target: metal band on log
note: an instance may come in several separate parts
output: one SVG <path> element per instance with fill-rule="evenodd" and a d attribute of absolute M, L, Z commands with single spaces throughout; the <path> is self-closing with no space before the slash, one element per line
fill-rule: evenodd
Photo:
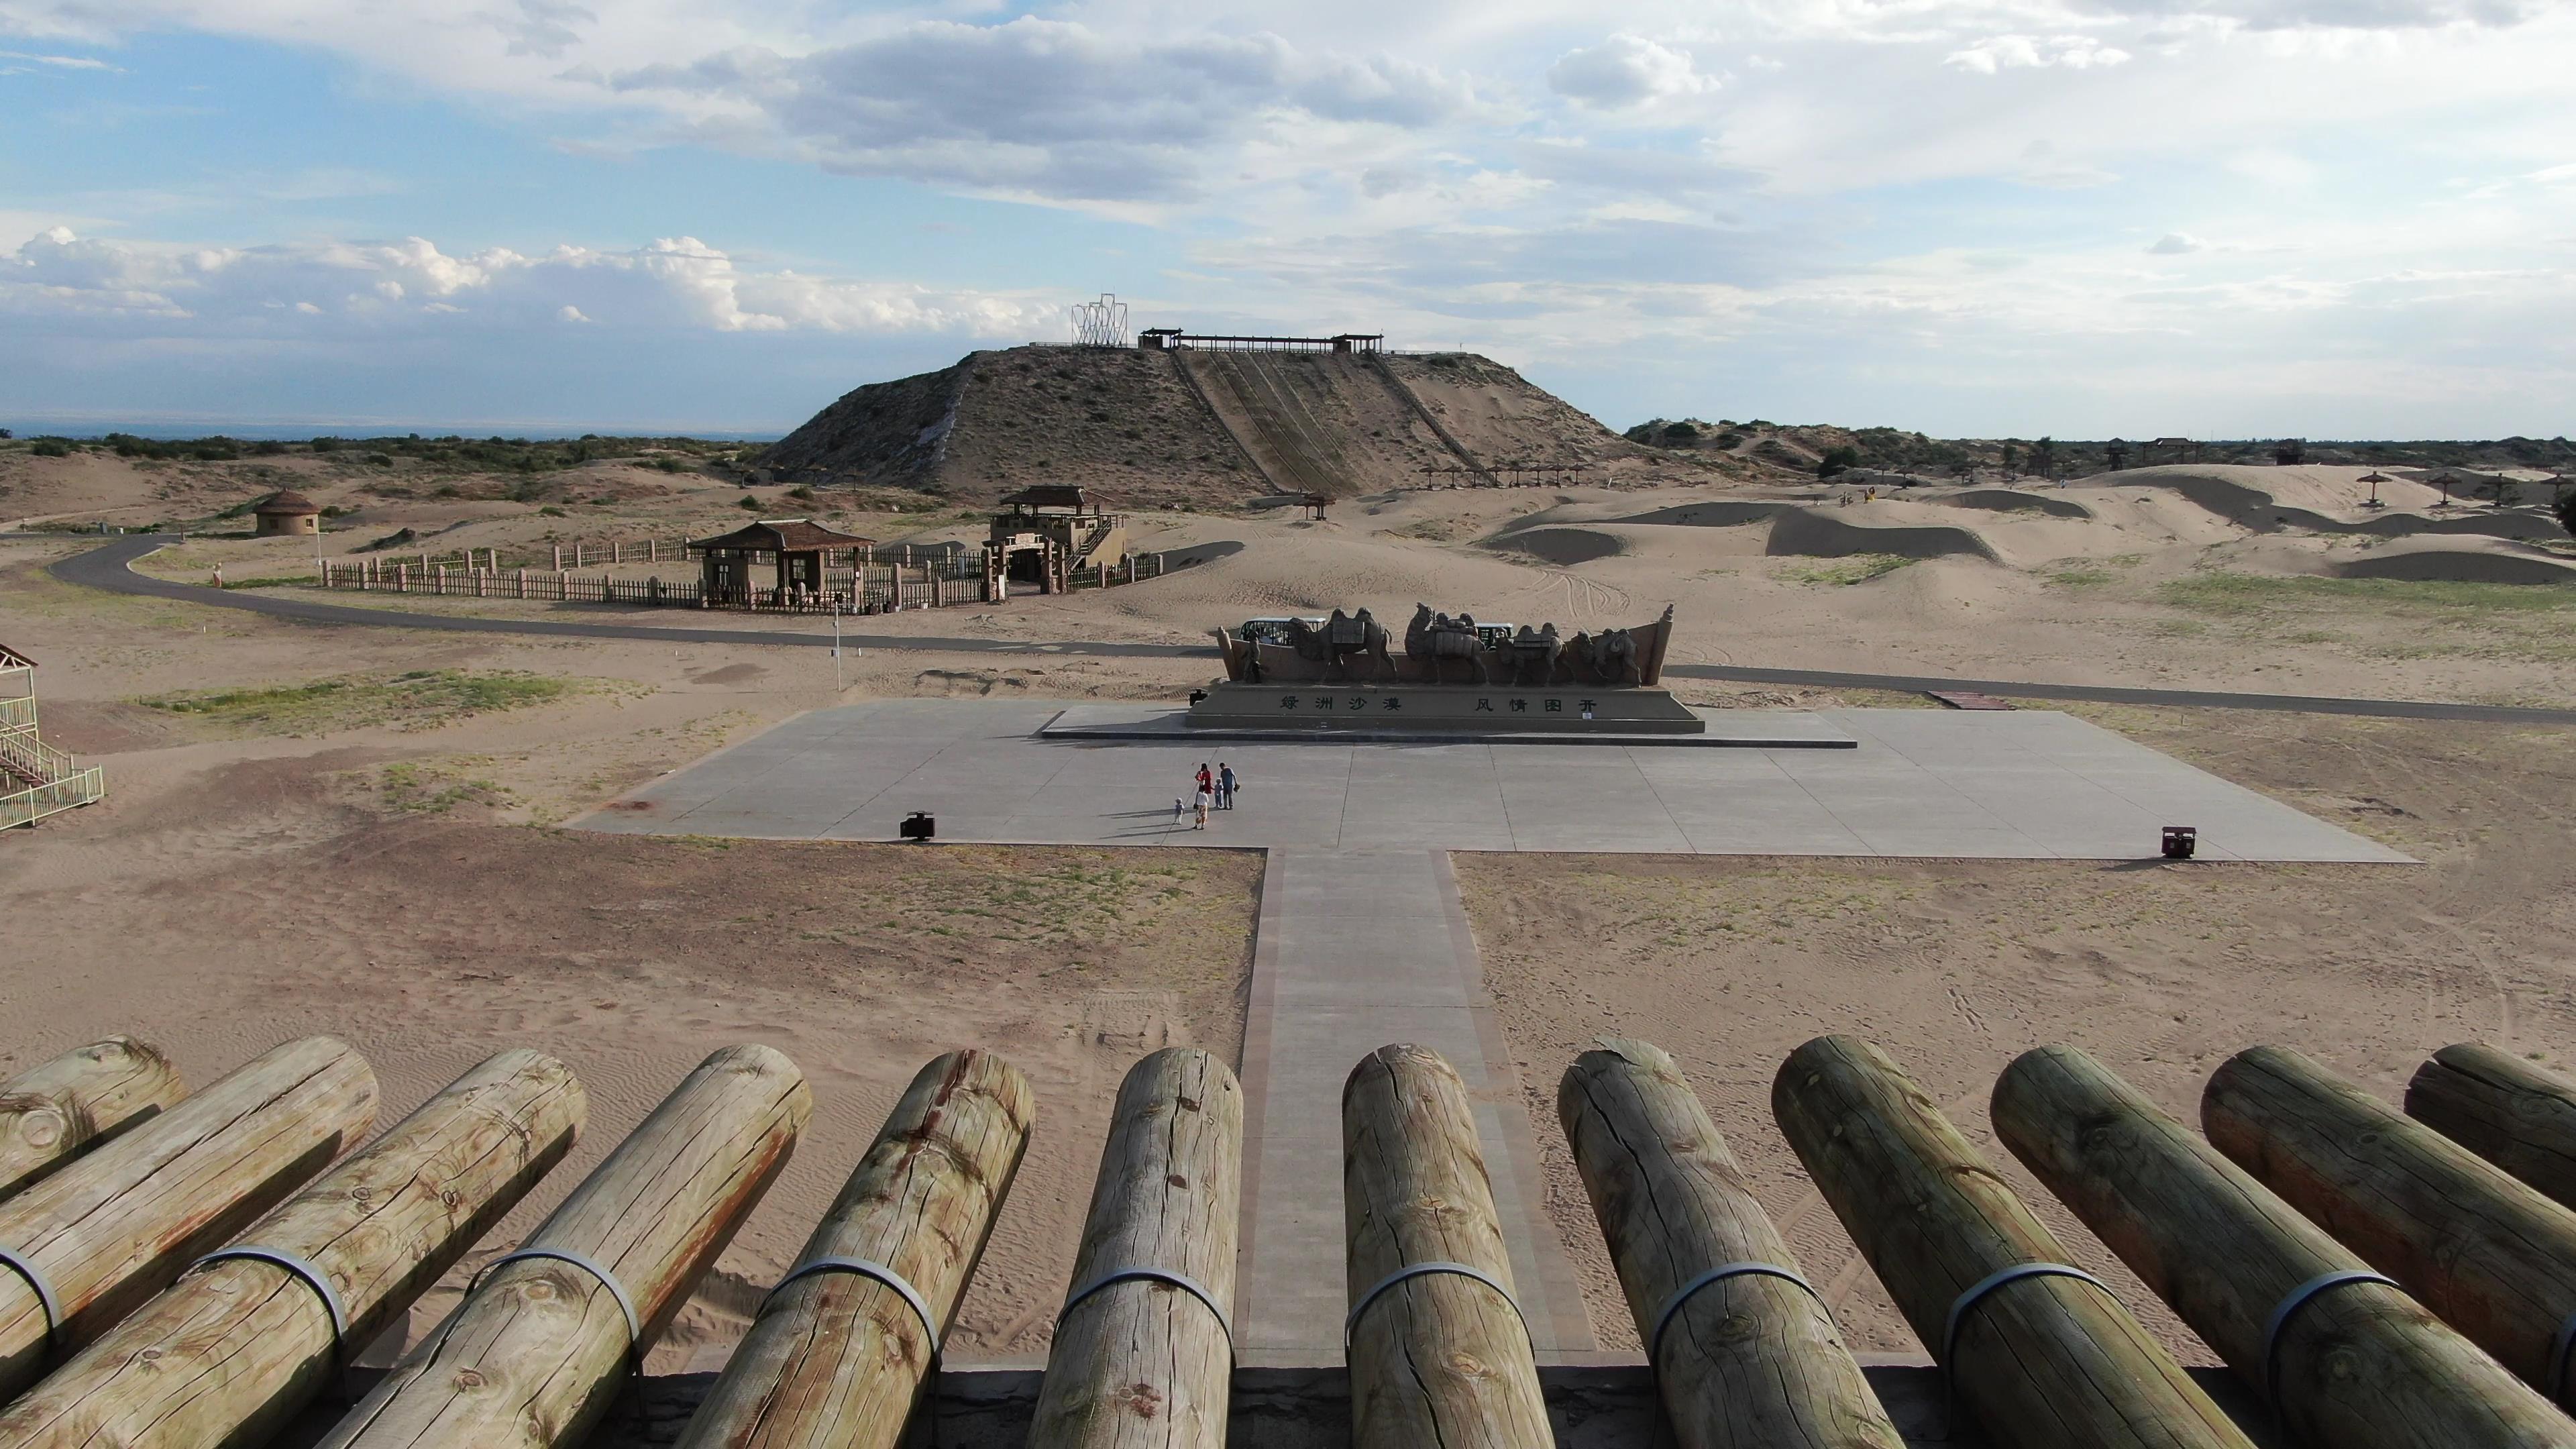
<path fill-rule="evenodd" d="M 2361 1449 L 2533 1449 L 2533 1445 L 2576 1449 L 2576 1423 L 2285 1203 L 2095 1060 L 2075 1048 L 2058 1046 L 2026 1052 L 2000 1076 L 1991 1102 L 1994 1125 L 2005 1143 L 2275 1409 L 2301 1442 Z"/>
<path fill-rule="evenodd" d="M 72 1050 L 0 1084 L 0 1199 L 9 1196 L 78 1155 L 179 1102 L 186 1090 L 175 1067 L 155 1048 L 128 1037 L 116 1036 Z"/>
<path fill-rule="evenodd" d="M 1787 1444 L 1845 1449 L 1901 1449 L 1901 1439 L 1837 1332 L 1830 1313 L 1800 1277 L 1788 1245 L 1761 1208 L 1723 1138 L 1669 1054 L 1642 1040 L 1608 1040 L 1577 1058 L 1559 1083 L 1557 1110 L 1653 1367 L 1666 1412 L 1682 1449 L 1758 1449 Z"/>
<path fill-rule="evenodd" d="M 714 1052 L 579 1186 L 518 1251 L 489 1269 L 451 1316 L 321 1441 L 326 1449 L 532 1449 L 580 1443 L 607 1413 L 650 1341 L 668 1324 L 782 1166 L 811 1111 L 811 1094 L 801 1074 L 784 1055 L 763 1045 L 737 1045 Z"/>
<path fill-rule="evenodd" d="M 1956 1395 L 1998 1445 L 2058 1449 L 2065 1445 L 2248 1448 L 2248 1439 L 2141 1325 L 2102 1288 L 2066 1268 L 2067 1252 L 1937 1108 L 1926 1092 L 1874 1045 L 1827 1035 L 1793 1051 L 1774 1079 L 1774 1115 L 1816 1184 L 1924 1345 L 1934 1345 Z"/>
<path fill-rule="evenodd" d="M 2576 1213 L 2293 1051 L 2270 1046 L 2248 1049 L 2222 1064 L 2203 1091 L 2203 1129 L 2216 1147 L 2522 1378 L 2564 1405 L 2572 1400 L 2560 1364 L 2570 1349 L 2560 1331 L 2576 1312 Z"/>
<path fill-rule="evenodd" d="M 1170 1048 L 1150 1054 L 1129 1071 L 1119 1091 L 1064 1309 L 1058 1320 L 1028 1443 L 1031 1449 L 1221 1449 L 1226 1440 L 1233 1361 L 1230 1319 L 1236 1272 L 1243 1096 L 1233 1072 L 1205 1050 Z"/>
<path fill-rule="evenodd" d="M 678 1442 L 683 1449 L 822 1449 L 893 1449 L 929 1385 L 938 1340 L 952 1322 L 1024 1151 L 1036 1108 L 1026 1077 L 998 1054 L 968 1049 L 943 1055 L 922 1068 L 734 1354 Z M 918 1307 L 894 1284 L 855 1268 L 872 1264 L 921 1295 Z"/>
<path fill-rule="evenodd" d="M 42 1373 L 50 1345 L 67 1350 L 89 1342 L 178 1277 L 198 1256 L 224 1243 L 329 1163 L 371 1126 L 379 1100 L 374 1074 L 351 1047 L 317 1035 L 279 1045 L 197 1094 L 0 1203 L 0 1245 L 23 1266 L 0 1272 L 0 1400 L 13 1395 Z"/>
<path fill-rule="evenodd" d="M 1355 1315 L 1346 1328 L 1355 1449 L 1413 1449 L 1432 1444 L 1475 1449 L 1542 1449 L 1554 1443 L 1536 1372 L 1532 1342 L 1512 1295 L 1512 1275 L 1466 1090 L 1452 1066 L 1427 1047 L 1389 1044 L 1364 1057 L 1348 1076 L 1342 1093 L 1348 1290 Z"/>
<path fill-rule="evenodd" d="M 2484 1043 L 2463 1043 L 2441 1048 L 2416 1071 L 2406 1090 L 2405 1111 L 2563 1205 L 2576 1206 L 2576 1083 Z"/>
<path fill-rule="evenodd" d="M 223 1257 L 204 1263 L 66 1364 L 0 1415 L 0 1447 L 117 1445 L 122 1449 L 180 1449 L 262 1442 L 331 1382 L 347 1355 L 356 1352 L 433 1283 L 570 1149 L 586 1110 L 584 1090 L 562 1062 L 519 1048 L 489 1058 L 250 1230 L 244 1242 L 276 1257 Z"/>

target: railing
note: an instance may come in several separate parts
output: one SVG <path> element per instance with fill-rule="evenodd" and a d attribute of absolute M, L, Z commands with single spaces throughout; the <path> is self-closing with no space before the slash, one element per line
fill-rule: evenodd
<path fill-rule="evenodd" d="M 736 587 L 709 592 L 696 583 L 670 583 L 522 569 L 458 568 L 433 563 L 429 568 L 374 559 L 353 563 L 322 561 L 315 582 L 324 589 L 536 601 L 817 613 L 868 614 L 991 602 L 989 563 L 984 551 L 968 550 L 928 556 L 917 562 L 865 562 L 854 568 L 826 568 L 820 588 Z M 1161 554 L 1131 554 L 1103 578 L 1097 566 L 1071 571 L 1074 587 L 1130 583 L 1164 574 Z"/>
<path fill-rule="evenodd" d="M 21 729 L 33 729 L 36 724 L 36 699 L 31 695 L 0 699 L 0 730 Z"/>
<path fill-rule="evenodd" d="M 0 735 L 0 766 L 5 766 L 9 773 L 36 783 L 49 783 L 79 772 L 73 757 L 30 734 Z"/>
<path fill-rule="evenodd" d="M 96 802 L 105 795 L 103 768 L 89 767 L 62 779 L 11 794 L 0 796 L 0 830 L 25 825 L 52 814 Z"/>

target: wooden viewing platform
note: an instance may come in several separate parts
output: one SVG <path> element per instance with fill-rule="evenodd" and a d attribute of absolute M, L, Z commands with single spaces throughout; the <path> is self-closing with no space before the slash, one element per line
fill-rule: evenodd
<path fill-rule="evenodd" d="M 410 1449 L 800 1445 L 895 1449 L 920 1429 L 946 1449 L 1474 1444 L 1582 1449 L 1749 1446 L 2273 1446 L 2284 1424 L 2306 1442 L 2378 1449 L 2576 1449 L 2560 1324 L 2576 1309 L 2576 1215 L 2494 1163 L 2547 1164 L 2563 1147 L 2575 1085 L 2471 1045 L 2444 1049 L 2421 1073 L 2409 1105 L 2470 1135 L 2475 1152 L 2278 1048 L 2240 1052 L 2209 1083 L 2206 1141 L 2079 1051 L 2052 1046 L 2016 1059 L 1994 1092 L 2000 1138 L 2223 1357 L 2228 1368 L 2186 1370 L 2038 1219 L 1896 1061 L 1862 1041 L 1823 1036 L 1793 1052 L 1774 1080 L 1774 1115 L 1932 1356 L 1896 1364 L 1856 1356 L 1672 1058 L 1643 1041 L 1607 1041 L 1564 1072 L 1558 1111 L 1647 1356 L 1540 1354 L 1500 1232 L 1465 1084 L 1437 1052 L 1390 1044 L 1355 1065 L 1340 1099 L 1348 1251 L 1342 1362 L 1245 1364 L 1234 1320 L 1246 1117 L 1233 1071 L 1205 1051 L 1169 1047 L 1138 1062 L 1120 1091 L 1049 1362 L 959 1366 L 939 1355 L 1040 1112 L 1024 1076 L 996 1054 L 969 1048 L 926 1064 L 721 1373 L 643 1379 L 639 1365 L 783 1163 L 816 1105 L 796 1065 L 767 1046 L 722 1047 L 685 1079 L 520 1246 L 481 1267 L 455 1310 L 384 1371 L 342 1370 L 561 1161 L 586 1112 L 582 1086 L 560 1062 L 524 1048 L 499 1052 L 354 1153 L 377 1113 L 374 1074 L 346 1044 L 315 1036 L 283 1044 L 192 1095 L 148 1045 L 111 1038 L 0 1083 L 0 1100 L 97 1124 L 89 1133 L 19 1132 L 45 1144 L 0 1194 L 0 1373 L 19 1396 L 0 1412 L 0 1446 L 402 1445 Z"/>

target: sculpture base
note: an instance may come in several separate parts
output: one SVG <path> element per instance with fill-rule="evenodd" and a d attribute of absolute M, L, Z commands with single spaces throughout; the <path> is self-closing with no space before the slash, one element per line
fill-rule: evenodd
<path fill-rule="evenodd" d="M 1188 710 L 1185 723 L 1192 729 L 1287 731 L 1325 735 L 1337 733 L 1582 734 L 1705 734 L 1706 721 L 1662 688 L 1591 688 L 1576 686 L 1529 689 L 1501 686 L 1405 684 L 1253 684 L 1213 683 Z"/>

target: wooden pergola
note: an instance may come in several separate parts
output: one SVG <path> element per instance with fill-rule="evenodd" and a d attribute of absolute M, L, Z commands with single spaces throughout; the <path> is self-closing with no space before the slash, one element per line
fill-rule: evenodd
<path fill-rule="evenodd" d="M 782 594 L 801 590 L 820 592 L 824 590 L 826 565 L 831 554 L 846 552 L 854 569 L 863 550 L 873 549 L 875 540 L 841 533 L 805 519 L 759 520 L 731 533 L 685 544 L 688 552 L 701 558 L 703 595 L 710 603 L 745 600 L 753 587 L 751 570 L 765 563 L 775 564 L 774 587 Z"/>

